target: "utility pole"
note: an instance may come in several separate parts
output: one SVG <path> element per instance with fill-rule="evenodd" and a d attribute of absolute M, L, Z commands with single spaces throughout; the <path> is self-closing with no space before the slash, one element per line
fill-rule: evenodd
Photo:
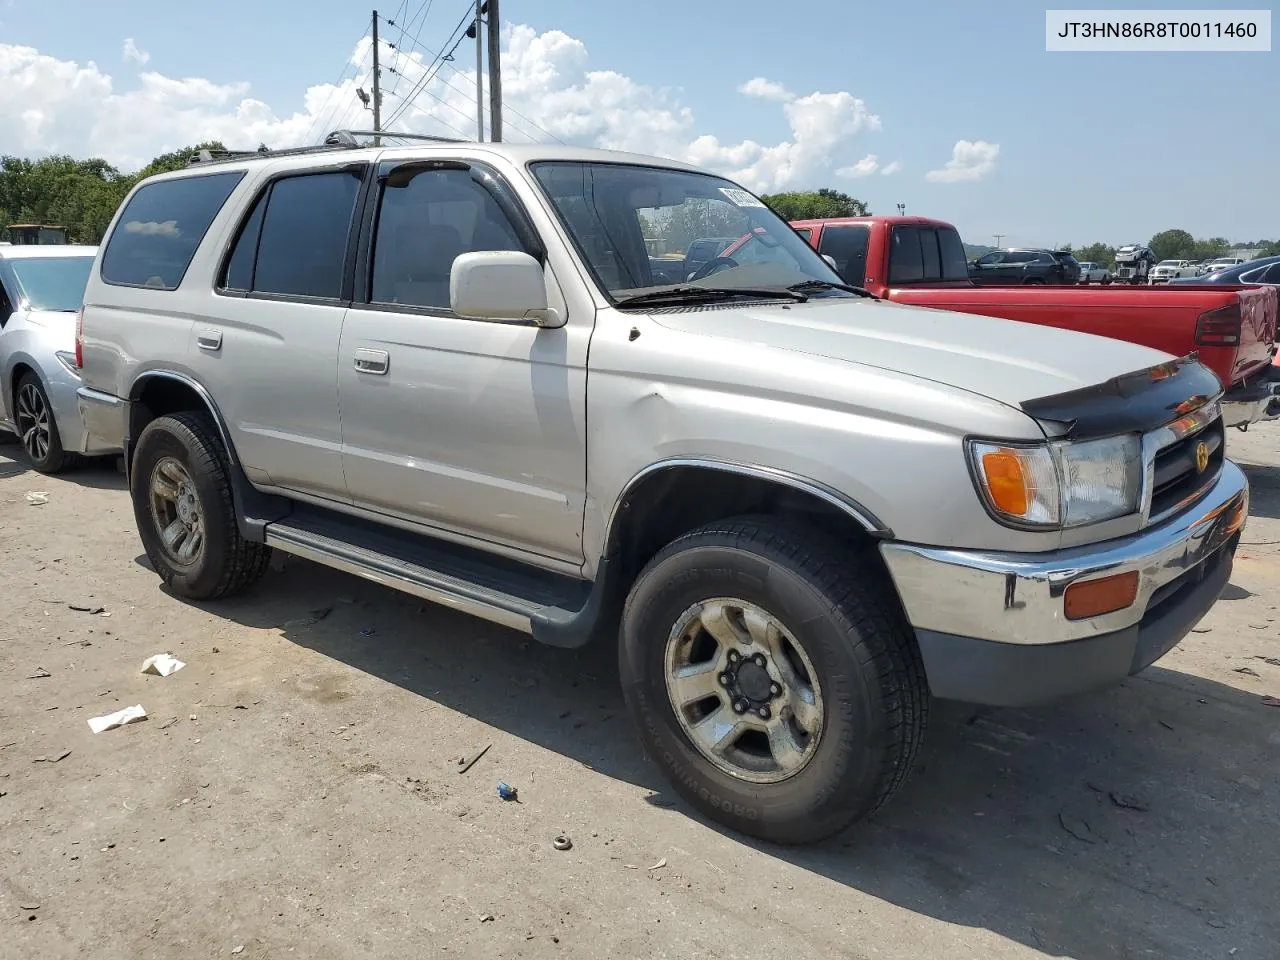
<path fill-rule="evenodd" d="M 372 104 L 373 126 L 375 135 L 374 146 L 381 146 L 381 139 L 378 135 L 381 131 L 381 98 L 379 52 L 378 14 L 375 8 L 372 13 Z"/>
<path fill-rule="evenodd" d="M 1005 235 L 1001 233 L 997 233 L 992 235 L 996 241 L 996 246 L 998 249 L 1001 245 L 1001 241 Z"/>
<path fill-rule="evenodd" d="M 502 142 L 502 103 L 501 84 L 499 0 L 487 0 L 488 58 L 490 97 L 490 138 L 492 142 Z"/>
<path fill-rule="evenodd" d="M 896 205 L 900 216 L 905 216 L 905 203 L 897 203 Z"/>
<path fill-rule="evenodd" d="M 477 114 L 477 142 L 484 142 L 483 76 L 482 72 L 483 46 L 482 32 L 483 20 L 482 0 L 476 0 L 476 12 L 474 25 L 476 45 L 476 92 Z"/>

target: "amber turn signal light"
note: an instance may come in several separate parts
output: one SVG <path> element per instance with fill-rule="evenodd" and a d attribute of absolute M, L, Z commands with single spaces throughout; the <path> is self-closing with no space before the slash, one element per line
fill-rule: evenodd
<path fill-rule="evenodd" d="M 1136 599 L 1140 574 L 1135 570 L 1123 574 L 1072 583 L 1067 589 L 1064 598 L 1065 617 L 1069 620 L 1080 620 L 1098 616 L 1124 609 L 1132 605 Z"/>
<path fill-rule="evenodd" d="M 1024 516 L 1028 509 L 1027 483 L 1020 460 L 1013 451 L 994 451 L 983 454 L 982 463 L 988 490 L 995 507 L 1005 514 L 1016 517 Z"/>

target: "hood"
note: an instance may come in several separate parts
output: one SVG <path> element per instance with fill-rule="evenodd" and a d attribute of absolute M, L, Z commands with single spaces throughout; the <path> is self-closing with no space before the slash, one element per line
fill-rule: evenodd
<path fill-rule="evenodd" d="M 840 299 L 815 299 L 803 304 L 720 307 L 655 313 L 653 319 L 664 326 L 692 334 L 731 339 L 892 371 L 948 385 L 1016 407 L 1027 401 L 1096 385 L 1122 374 L 1142 370 L 1169 360 L 1169 354 L 1126 342 L 1015 321 L 894 304 L 886 301 Z"/>

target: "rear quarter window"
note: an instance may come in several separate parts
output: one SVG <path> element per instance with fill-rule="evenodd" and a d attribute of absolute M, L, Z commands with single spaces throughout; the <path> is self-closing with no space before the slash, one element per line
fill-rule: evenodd
<path fill-rule="evenodd" d="M 174 291 L 179 286 L 192 259 L 213 220 L 244 175 L 243 171 L 227 172 L 159 181 L 144 185 L 130 198 L 102 252 L 101 278 L 108 284 Z"/>

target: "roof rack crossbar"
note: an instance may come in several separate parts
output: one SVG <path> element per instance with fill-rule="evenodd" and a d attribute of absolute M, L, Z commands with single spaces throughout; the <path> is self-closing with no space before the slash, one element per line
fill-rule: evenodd
<path fill-rule="evenodd" d="M 432 142 L 451 143 L 468 143 L 473 141 L 454 138 L 431 135 L 384 130 L 380 131 L 371 131 L 346 129 L 334 130 L 326 139 L 326 142 L 336 142 L 340 138 L 349 140 L 351 145 L 357 145 L 355 137 L 369 137 L 394 138 Z"/>

